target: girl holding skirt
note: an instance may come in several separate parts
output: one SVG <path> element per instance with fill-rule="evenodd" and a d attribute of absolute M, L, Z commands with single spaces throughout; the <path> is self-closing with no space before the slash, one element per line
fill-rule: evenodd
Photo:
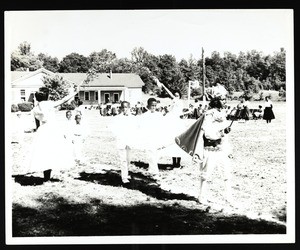
<path fill-rule="evenodd" d="M 73 166 L 74 162 L 72 155 L 72 149 L 69 145 L 64 135 L 64 131 L 56 120 L 55 115 L 56 108 L 69 100 L 77 94 L 77 92 L 70 93 L 70 94 L 61 100 L 55 101 L 48 100 L 49 92 L 45 91 L 40 91 L 35 94 L 35 96 L 38 102 L 36 109 L 36 117 L 40 122 L 40 126 L 37 130 L 33 143 L 29 167 L 29 172 L 43 172 L 45 182 L 46 181 L 50 180 L 52 170 L 62 170 L 70 168 Z"/>

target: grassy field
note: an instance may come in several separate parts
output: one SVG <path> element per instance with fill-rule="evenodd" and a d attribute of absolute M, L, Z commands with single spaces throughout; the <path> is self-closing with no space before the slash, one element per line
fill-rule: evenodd
<path fill-rule="evenodd" d="M 286 102 L 274 102 L 274 111 L 276 118 L 270 125 L 262 120 L 251 120 L 244 123 L 234 122 L 230 136 L 233 152 L 232 166 L 233 170 L 233 193 L 237 207 L 227 207 L 219 191 L 223 189 L 223 184 L 219 179 L 221 172 L 217 170 L 214 174 L 215 180 L 210 194 L 215 201 L 210 208 L 197 202 L 199 179 L 199 169 L 188 156 L 182 159 L 182 168 L 173 168 L 170 156 L 161 155 L 160 162 L 161 186 L 154 185 L 153 181 L 147 175 L 147 159 L 144 152 L 137 150 L 133 152 L 130 172 L 132 179 L 130 184 L 125 185 L 121 184 L 120 171 L 112 134 L 109 127 L 113 117 L 101 117 L 98 110 L 86 110 L 85 119 L 90 129 L 90 134 L 86 140 L 84 154 L 88 161 L 87 166 L 77 166 L 64 173 L 54 173 L 52 181 L 44 183 L 40 175 L 36 174 L 24 175 L 29 149 L 35 133 L 25 133 L 23 144 L 12 144 L 12 166 L 5 166 L 12 169 L 11 183 L 12 187 L 13 237 L 36 236 L 95 236 L 118 235 L 154 235 L 231 234 L 286 234 L 287 177 L 286 172 L 286 137 L 285 120 Z M 23 115 L 24 124 L 29 128 L 34 125 L 29 115 Z M 56 113 L 59 120 L 64 119 L 64 112 L 60 111 Z M 260 103 L 254 102 L 250 104 L 256 108 Z"/>

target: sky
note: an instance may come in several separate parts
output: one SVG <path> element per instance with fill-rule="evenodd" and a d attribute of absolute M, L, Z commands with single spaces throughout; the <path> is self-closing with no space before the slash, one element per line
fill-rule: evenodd
<path fill-rule="evenodd" d="M 268 10 L 195 10 L 112 10 L 68 11 L 11 11 L 5 12 L 5 48 L 10 53 L 18 48 L 19 44 L 25 41 L 30 42 L 33 54 L 44 53 L 61 60 L 65 56 L 73 52 L 88 56 L 93 52 L 98 52 L 105 48 L 117 54 L 117 58 L 131 58 L 131 51 L 136 47 L 142 47 L 147 51 L 155 55 L 172 54 L 179 62 L 182 58 L 187 59 L 192 55 L 196 59 L 201 58 L 201 50 L 203 46 L 205 56 L 210 56 L 212 51 L 217 51 L 222 55 L 226 51 L 237 54 L 241 51 L 246 52 L 254 49 L 271 55 L 282 47 L 286 49 L 292 49 L 293 33 L 292 10 L 282 10 L 278 9 Z"/>

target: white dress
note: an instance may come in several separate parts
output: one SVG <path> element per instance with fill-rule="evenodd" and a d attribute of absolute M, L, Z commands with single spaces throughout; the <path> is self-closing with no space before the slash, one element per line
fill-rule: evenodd
<path fill-rule="evenodd" d="M 165 142 L 166 142 L 163 147 L 160 151 L 160 155 L 162 155 L 172 157 L 182 157 L 189 156 L 186 152 L 181 149 L 180 148 L 175 142 L 175 138 L 185 131 L 194 121 L 187 119 L 181 119 L 180 116 L 182 115 L 183 107 L 182 101 L 178 99 L 174 99 L 173 106 L 170 112 L 165 115 L 166 126 L 165 127 L 164 137 L 166 138 Z"/>
<path fill-rule="evenodd" d="M 37 172 L 44 171 L 49 169 L 56 170 L 61 170 L 70 168 L 74 165 L 74 161 L 72 155 L 72 151 L 67 141 L 64 136 L 64 129 L 61 128 L 60 124 L 56 121 L 55 116 L 55 101 L 43 101 L 38 104 L 37 110 L 39 108 L 37 116 L 41 124 L 34 136 L 30 161 L 29 166 L 29 172 Z"/>
<path fill-rule="evenodd" d="M 82 152 L 83 150 L 83 148 L 84 142 L 88 134 L 88 129 L 86 125 L 82 124 L 76 124 L 76 121 L 72 126 L 73 145 L 73 155 L 75 159 L 75 160 L 84 161 L 84 157 Z"/>
<path fill-rule="evenodd" d="M 176 104 L 170 113 L 164 116 L 161 112 L 154 112 L 152 113 L 149 111 L 137 116 L 129 116 L 119 115 L 114 118 L 114 121 L 111 126 L 113 132 L 117 139 L 117 144 L 118 148 L 124 148 L 127 144 L 131 149 L 150 150 L 155 150 L 167 147 L 173 145 L 177 152 L 177 145 L 175 145 L 175 137 L 185 131 L 188 126 L 185 124 L 187 120 L 180 119 L 179 115 L 182 111 L 181 106 Z M 180 147 L 178 151 L 175 155 L 181 151 Z"/>
<path fill-rule="evenodd" d="M 130 146 L 132 148 L 134 147 L 133 144 L 134 139 L 135 141 L 134 135 L 138 127 L 137 121 L 138 121 L 137 117 L 134 116 L 130 114 L 126 115 L 125 116 L 122 112 L 121 114 L 117 115 L 113 118 L 112 122 L 110 125 L 110 127 L 114 136 L 116 140 L 116 145 L 117 149 L 125 149 L 126 146 Z"/>

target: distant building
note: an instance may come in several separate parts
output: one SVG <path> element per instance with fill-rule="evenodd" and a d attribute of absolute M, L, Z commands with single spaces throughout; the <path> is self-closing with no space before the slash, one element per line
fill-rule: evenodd
<path fill-rule="evenodd" d="M 109 73 L 99 74 L 87 84 L 83 83 L 87 76 L 85 73 L 54 73 L 43 68 L 37 70 L 32 72 L 26 71 L 11 71 L 12 103 L 18 103 L 24 101 L 32 101 L 34 93 L 41 87 L 44 86 L 43 81 L 43 76 L 53 76 L 58 75 L 64 78 L 69 83 L 77 85 L 82 84 L 80 88 L 79 95 L 76 97 L 81 99 L 84 105 L 96 105 L 102 103 L 112 102 L 112 103 L 126 100 L 133 104 L 136 103 L 142 99 L 142 87 L 144 83 L 138 75 L 131 73 Z"/>
<path fill-rule="evenodd" d="M 116 73 L 108 74 L 104 74 L 100 74 L 87 84 L 82 84 L 78 97 L 82 100 L 85 105 L 91 104 L 89 105 L 111 102 L 113 103 L 125 100 L 133 104 L 136 103 L 142 99 L 142 87 L 144 84 L 140 77 L 138 75 L 130 73 Z M 58 74 L 67 80 L 77 83 L 83 82 L 86 78 L 86 74 L 82 73 L 62 73 Z"/>

